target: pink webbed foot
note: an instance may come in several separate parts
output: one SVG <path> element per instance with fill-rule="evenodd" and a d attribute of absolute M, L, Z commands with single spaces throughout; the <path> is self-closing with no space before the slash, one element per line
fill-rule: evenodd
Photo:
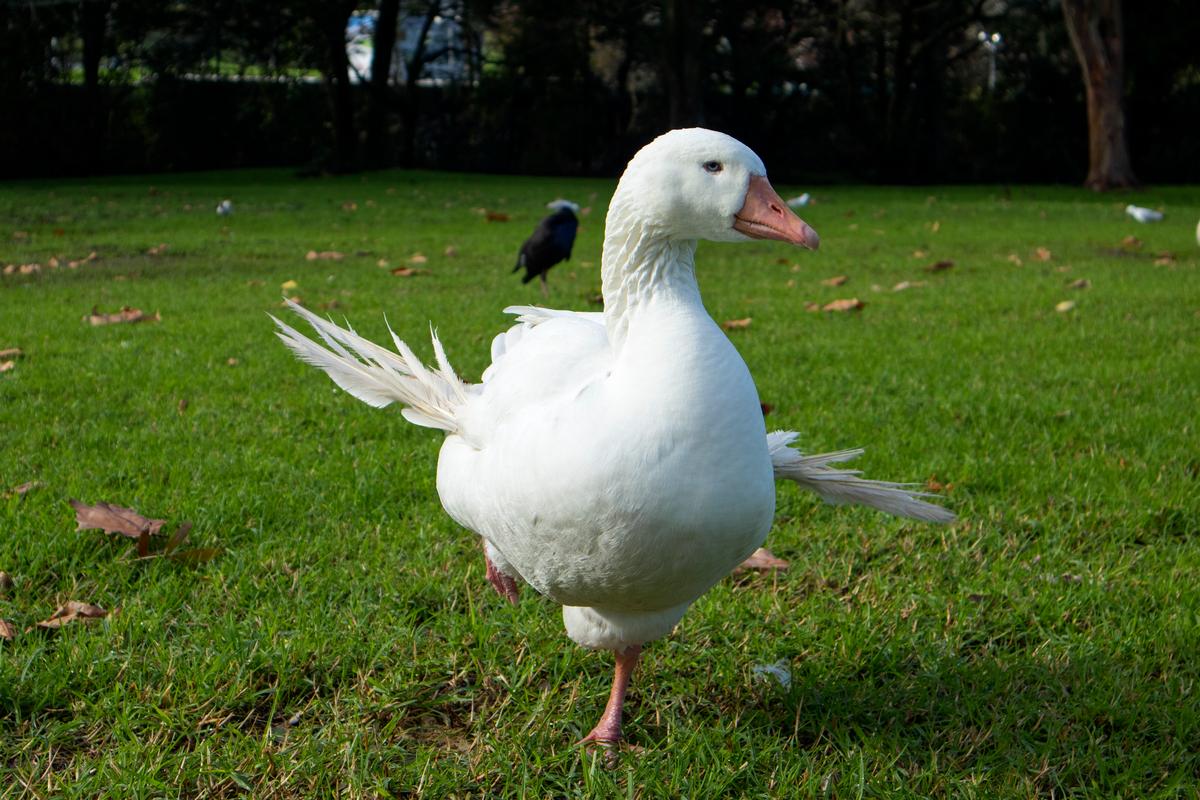
<path fill-rule="evenodd" d="M 487 555 L 485 546 L 486 578 L 499 595 L 515 605 L 519 599 L 519 587 L 515 580 L 498 569 Z"/>
<path fill-rule="evenodd" d="M 624 700 L 633 671 L 639 659 L 642 649 L 641 645 L 632 645 L 622 653 L 617 653 L 613 682 L 609 699 L 604 712 L 592 731 L 576 744 L 583 745 L 596 745 L 611 748 L 623 741 L 622 722 Z"/>

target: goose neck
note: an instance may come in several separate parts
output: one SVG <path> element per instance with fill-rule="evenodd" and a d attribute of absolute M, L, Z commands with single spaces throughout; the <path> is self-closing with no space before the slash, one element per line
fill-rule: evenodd
<path fill-rule="evenodd" d="M 613 345 L 619 347 L 627 333 L 631 317 L 652 307 L 701 304 L 694 268 L 695 240 L 673 239 L 653 225 L 610 213 L 602 256 L 602 289 L 606 327 Z"/>

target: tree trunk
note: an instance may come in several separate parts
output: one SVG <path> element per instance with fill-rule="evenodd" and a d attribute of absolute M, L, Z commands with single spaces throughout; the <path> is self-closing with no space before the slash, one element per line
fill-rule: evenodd
<path fill-rule="evenodd" d="M 1062 0 L 1063 13 L 1072 44 L 1080 63 L 1086 91 L 1089 140 L 1089 171 L 1084 186 L 1097 191 L 1137 186 L 1138 182 L 1132 170 L 1127 145 L 1123 104 L 1123 32 L 1121 0 Z"/>
<path fill-rule="evenodd" d="M 355 6 L 330 3 L 325 9 L 319 21 L 325 54 L 325 79 L 329 88 L 335 141 L 335 150 L 333 168 L 335 172 L 349 172 L 357 167 L 357 145 L 354 121 L 353 96 L 349 76 L 349 62 L 346 50 L 345 34 L 347 21 Z"/>
<path fill-rule="evenodd" d="M 369 166 L 377 168 L 387 166 L 387 127 L 390 105 L 389 82 L 393 53 L 395 46 L 399 7 L 399 0 L 380 0 L 374 38 L 367 123 L 367 158 Z"/>
<path fill-rule="evenodd" d="M 687 0 L 663 0 L 662 13 L 664 41 L 663 54 L 665 65 L 664 73 L 668 103 L 668 120 L 670 129 L 704 124 L 704 119 L 700 86 L 700 64 L 698 58 L 700 34 L 697 17 Z"/>

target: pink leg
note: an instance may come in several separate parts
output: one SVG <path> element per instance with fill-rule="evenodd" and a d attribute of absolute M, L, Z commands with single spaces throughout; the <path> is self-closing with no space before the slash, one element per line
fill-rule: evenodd
<path fill-rule="evenodd" d="M 514 579 L 497 569 L 486 553 L 486 543 L 485 546 L 486 578 L 501 597 L 505 598 L 512 604 L 517 604 L 519 599 L 519 587 Z"/>
<path fill-rule="evenodd" d="M 604 712 L 593 730 L 577 744 L 596 743 L 607 746 L 619 743 L 622 738 L 622 712 L 627 689 L 634 669 L 639 660 L 642 649 L 642 645 L 633 645 L 623 653 L 617 653 L 614 677 L 609 699 Z"/>

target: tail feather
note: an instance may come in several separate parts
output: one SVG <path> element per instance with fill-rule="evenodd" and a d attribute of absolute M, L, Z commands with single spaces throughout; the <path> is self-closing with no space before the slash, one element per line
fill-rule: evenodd
<path fill-rule="evenodd" d="M 862 454 L 861 448 L 807 456 L 788 446 L 799 437 L 797 433 L 789 431 L 776 431 L 766 435 L 776 478 L 784 478 L 816 493 L 831 504 L 858 504 L 865 505 L 896 515 L 928 522 L 948 523 L 957 518 L 949 510 L 920 499 L 934 496 L 927 492 L 914 491 L 911 484 L 863 479 L 857 470 L 835 468 L 829 465 L 848 461 Z"/>
<path fill-rule="evenodd" d="M 394 402 L 404 405 L 402 413 L 411 423 L 458 433 L 457 410 L 466 400 L 466 387 L 452 369 L 439 339 L 431 330 L 438 368 L 435 372 L 422 364 L 409 347 L 388 327 L 397 352 L 392 352 L 360 336 L 351 328 L 342 328 L 289 300 L 289 308 L 310 323 L 327 348 L 271 315 L 278 328 L 277 335 L 301 360 L 325 371 L 337 385 L 352 395 L 375 407 L 384 407 Z"/>

